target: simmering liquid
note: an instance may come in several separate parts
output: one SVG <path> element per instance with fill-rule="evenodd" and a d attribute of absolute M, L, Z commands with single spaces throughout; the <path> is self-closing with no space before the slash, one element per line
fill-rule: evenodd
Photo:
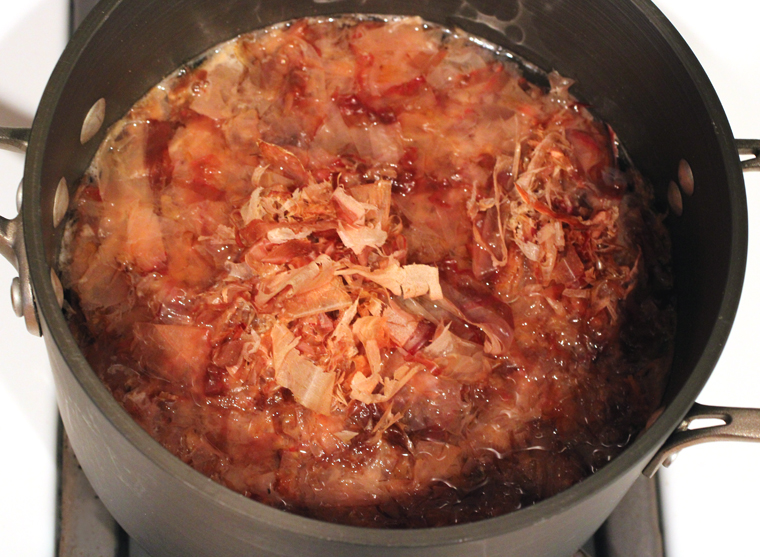
<path fill-rule="evenodd" d="M 353 525 L 387 527 L 426 527 L 468 522 L 512 511 L 560 492 L 606 464 L 637 435 L 659 403 L 669 364 L 674 327 L 668 237 L 652 205 L 652 191 L 633 167 L 621 161 L 614 133 L 568 93 L 571 81 L 550 73 L 548 89 L 529 83 L 506 54 L 468 36 L 413 19 L 341 18 L 300 20 L 248 34 L 220 46 L 157 85 L 112 128 L 75 194 L 64 244 L 64 280 L 72 326 L 91 365 L 130 415 L 168 450 L 201 473 L 257 501 L 306 516 Z"/>

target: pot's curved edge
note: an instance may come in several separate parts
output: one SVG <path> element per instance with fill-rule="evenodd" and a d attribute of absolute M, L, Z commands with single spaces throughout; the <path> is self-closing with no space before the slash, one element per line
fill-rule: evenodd
<path fill-rule="evenodd" d="M 716 134 L 720 141 L 721 156 L 725 163 L 729 187 L 729 200 L 731 207 L 732 224 L 728 274 L 717 320 L 696 368 L 673 402 L 663 414 L 660 420 L 678 425 L 688 411 L 708 380 L 727 342 L 738 308 L 745 276 L 748 248 L 748 210 L 742 166 L 728 119 L 716 91 L 696 56 L 672 23 L 650 0 L 631 0 L 660 31 L 683 64 L 692 79 L 697 85 L 702 99 L 713 119 L 712 123 Z"/>

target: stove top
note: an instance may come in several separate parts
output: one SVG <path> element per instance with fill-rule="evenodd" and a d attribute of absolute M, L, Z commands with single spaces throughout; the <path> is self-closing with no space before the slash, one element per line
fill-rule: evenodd
<path fill-rule="evenodd" d="M 0 353 L 4 354 L 0 374 L 0 435 L 3 440 L 5 458 L 0 459 L 0 554 L 50 557 L 56 554 L 58 473 L 59 465 L 76 467 L 58 451 L 58 422 L 52 377 L 42 341 L 29 335 L 6 301 L 0 295 Z M 760 458 L 760 444 L 718 443 L 688 449 L 668 468 L 657 473 L 664 538 L 664 554 L 671 557 L 749 554 L 757 549 L 755 501 L 760 500 L 760 483 L 756 472 Z M 717 90 L 736 137 L 760 137 L 760 112 L 752 94 L 760 89 L 760 58 L 756 44 L 756 23 L 760 17 L 760 3 L 733 0 L 701 5 L 688 0 L 656 0 L 657 4 L 691 46 Z M 0 7 L 0 74 L 7 77 L 0 81 L 0 125 L 29 126 L 47 80 L 68 36 L 70 22 L 94 4 L 94 0 L 83 0 L 72 9 L 69 0 L 29 0 L 25 2 L 4 2 Z M 745 174 L 750 220 L 749 258 L 744 291 L 735 324 L 718 366 L 698 400 L 706 404 L 760 407 L 760 374 L 753 373 L 756 364 L 754 316 L 760 312 L 760 291 L 751 287 L 760 282 L 760 232 L 751 224 L 760 220 L 760 174 Z M 631 523 L 657 529 L 658 520 L 652 483 L 641 481 L 633 491 L 644 494 L 615 525 L 614 516 L 594 542 L 583 547 L 588 555 L 658 555 L 631 527 Z M 15 216 L 14 194 L 23 170 L 23 156 L 0 151 L 0 190 L 0 215 Z M 117 526 L 111 525 L 113 545 L 94 554 L 146 557 L 135 544 L 130 545 Z M 15 274 L 10 265 L 0 262 L 0 289 L 8 288 Z M 107 518 L 95 509 L 95 523 L 108 525 Z"/>

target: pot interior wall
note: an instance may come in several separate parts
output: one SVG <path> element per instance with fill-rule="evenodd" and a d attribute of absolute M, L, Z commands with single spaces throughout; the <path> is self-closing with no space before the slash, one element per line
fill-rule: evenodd
<path fill-rule="evenodd" d="M 117 120 L 147 89 L 172 70 L 218 42 L 248 30 L 300 16 L 357 12 L 399 14 L 415 13 L 425 19 L 459 27 L 504 46 L 546 71 L 555 69 L 579 82 L 574 92 L 614 128 L 637 166 L 655 184 L 659 203 L 664 207 L 668 181 L 675 180 L 679 161 L 684 158 L 693 166 L 697 193 L 686 199 L 683 217 L 670 216 L 679 305 L 677 346 L 668 400 L 674 399 L 697 367 L 700 389 L 713 366 L 699 365 L 707 351 L 712 364 L 721 350 L 707 343 L 717 333 L 726 336 L 736 308 L 724 298 L 738 299 L 744 265 L 742 234 L 746 246 L 746 212 L 742 182 L 725 117 L 700 67 L 682 61 L 690 59 L 687 47 L 661 35 L 670 26 L 650 4 L 585 0 L 482 0 L 422 0 L 412 3 L 400 0 L 251 2 L 228 0 L 143 0 L 123 1 L 111 0 L 101 3 L 80 28 L 52 79 L 37 115 L 25 179 L 28 185 L 40 182 L 40 190 L 25 192 L 25 221 L 31 228 L 27 244 L 31 253 L 44 254 L 30 262 L 41 309 L 52 333 L 63 338 L 68 334 L 49 283 L 47 266 L 55 263 L 62 230 L 52 228 L 52 207 L 55 189 L 62 175 L 72 186 L 85 169 L 108 125 Z M 106 121 L 102 131 L 83 147 L 78 139 L 82 120 L 92 104 L 101 97 L 107 99 Z M 75 373 L 89 373 L 67 337 L 62 350 Z"/>

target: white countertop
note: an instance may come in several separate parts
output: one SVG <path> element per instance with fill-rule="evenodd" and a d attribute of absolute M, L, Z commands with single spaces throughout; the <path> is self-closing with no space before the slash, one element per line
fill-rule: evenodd
<path fill-rule="evenodd" d="M 42 340 L 32 337 L 13 313 L 8 294 L 14 270 L 0 260 L 0 438 L 3 444 L 0 465 L 0 555 L 46 557 L 53 556 L 56 483 L 56 419 L 53 383 Z M 691 448 L 683 453 L 670 468 L 659 473 L 662 486 L 667 557 L 690 557 L 759 555 L 757 502 L 760 498 L 760 444 L 722 443 Z M 686 39 L 705 68 L 720 97 L 736 137 L 760 138 L 760 2 L 727 0 L 717 3 L 699 3 L 688 0 L 657 0 L 657 4 Z M 10 2 L 0 2 L 0 96 L 0 125 L 29 126 L 46 82 L 65 43 L 68 30 L 68 0 L 33 0 Z M 743 296 L 733 331 L 721 359 L 699 401 L 706 404 L 760 407 L 760 374 L 753 369 L 760 361 L 754 316 L 760 315 L 760 290 L 752 286 L 760 283 L 760 231 L 753 223 L 760 223 L 760 173 L 745 175 L 750 213 L 750 252 Z M 0 152 L 0 215 L 15 216 L 15 191 L 22 174 L 23 156 Z"/>
<path fill-rule="evenodd" d="M 10 302 L 10 283 L 16 272 L 4 259 L 0 258 L 0 408 L 0 555 L 24 557 L 52 557 L 55 551 L 56 439 L 58 416 L 54 398 L 53 380 L 42 340 L 27 333 L 23 322 L 14 315 Z M 0 91 L 0 125 L 29 127 L 46 83 L 68 37 L 68 0 L 1 0 L 0 5 Z M 0 214 L 8 218 L 16 216 L 15 193 L 23 172 L 23 155 L 0 151 Z"/>

